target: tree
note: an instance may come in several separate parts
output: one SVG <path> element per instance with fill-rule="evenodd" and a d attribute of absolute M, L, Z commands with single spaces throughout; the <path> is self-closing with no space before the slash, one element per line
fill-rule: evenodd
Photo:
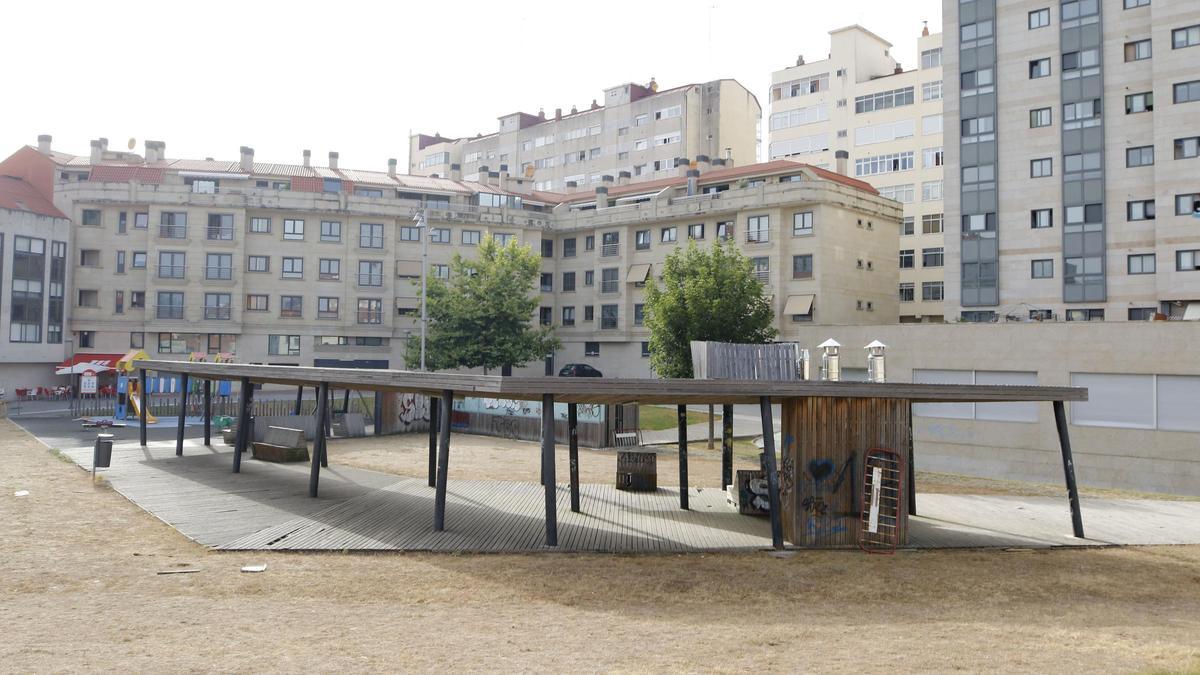
<path fill-rule="evenodd" d="M 664 263 L 661 286 L 652 279 L 647 283 L 645 322 L 650 332 L 650 356 L 652 369 L 660 377 L 689 378 L 693 376 L 690 341 L 714 341 L 740 343 L 768 343 L 777 335 L 773 312 L 753 271 L 753 263 L 730 242 L 718 242 L 710 249 L 700 249 L 693 240 L 686 249 L 678 249 L 670 254 Z"/>
<path fill-rule="evenodd" d="M 427 291 L 428 326 L 426 361 L 430 369 L 481 368 L 485 370 L 509 366 L 520 366 L 551 353 L 560 345 L 550 326 L 532 327 L 531 321 L 539 305 L 539 298 L 532 294 L 540 272 L 541 258 L 527 245 L 518 245 L 515 240 L 502 247 L 491 237 L 486 237 L 479 243 L 478 258 L 467 260 L 457 253 L 450 264 L 451 275 L 448 280 L 430 279 Z M 420 363 L 419 337 L 409 341 L 405 358 L 408 364 Z"/>

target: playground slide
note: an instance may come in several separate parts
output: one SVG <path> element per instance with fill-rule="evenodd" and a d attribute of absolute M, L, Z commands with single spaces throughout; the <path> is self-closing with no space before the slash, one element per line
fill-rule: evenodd
<path fill-rule="evenodd" d="M 140 419 L 141 410 L 140 407 L 139 398 L 137 394 L 131 394 L 127 396 L 136 418 Z M 157 419 L 147 411 L 146 416 L 146 420 L 147 424 L 153 424 L 157 422 Z"/>

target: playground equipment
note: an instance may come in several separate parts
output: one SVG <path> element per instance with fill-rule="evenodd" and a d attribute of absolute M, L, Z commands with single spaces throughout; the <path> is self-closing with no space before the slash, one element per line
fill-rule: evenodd
<path fill-rule="evenodd" d="M 139 380 L 126 378 L 126 384 L 127 391 L 125 397 L 132 409 L 135 416 L 140 419 L 143 400 L 140 394 L 140 384 Z M 125 406 L 121 402 L 121 397 L 118 396 L 117 410 L 116 419 L 125 419 L 126 413 Z M 146 411 L 146 424 L 152 424 L 157 423 L 157 418 Z M 122 391 L 120 381 L 118 383 L 118 392 Z"/>

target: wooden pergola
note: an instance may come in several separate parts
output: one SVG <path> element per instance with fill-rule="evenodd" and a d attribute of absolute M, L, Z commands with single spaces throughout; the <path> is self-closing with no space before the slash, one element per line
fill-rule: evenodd
<path fill-rule="evenodd" d="M 211 444 L 212 382 L 239 380 L 241 395 L 232 470 L 240 472 L 241 456 L 251 442 L 249 431 L 254 385 L 266 383 L 298 386 L 298 402 L 305 386 L 317 389 L 317 432 L 311 464 L 309 496 L 317 497 L 322 466 L 328 466 L 326 449 L 330 389 L 423 394 L 431 398 L 428 471 L 430 486 L 435 488 L 434 530 L 444 531 L 453 398 L 480 397 L 540 401 L 542 405 L 541 475 L 545 491 L 545 543 L 557 546 L 554 403 L 567 403 L 571 510 L 580 511 L 576 405 L 581 404 L 665 404 L 677 406 L 680 509 L 688 509 L 686 406 L 696 404 L 723 405 L 722 480 L 727 485 L 732 482 L 732 405 L 758 404 L 764 441 L 763 465 L 768 487 L 773 546 L 783 548 L 785 520 L 789 521 L 794 543 L 800 540 L 799 500 L 789 499 L 790 510 L 785 514 L 776 457 L 771 404 L 781 403 L 785 490 L 792 496 L 796 478 L 803 473 L 808 452 L 831 437 L 843 445 L 834 449 L 851 460 L 862 454 L 863 443 L 886 443 L 902 456 L 907 472 L 906 500 L 899 518 L 904 524 L 915 509 L 912 462 L 911 407 L 914 403 L 1007 402 L 1051 402 L 1055 416 L 1075 537 L 1084 537 L 1064 402 L 1087 400 L 1087 389 L 1066 387 L 845 382 L 520 377 L 385 370 L 140 360 L 135 363 L 144 382 L 147 371 L 180 374 L 182 396 L 175 454 L 183 454 L 184 420 L 190 378 L 204 380 L 204 444 Z M 146 404 L 141 405 L 140 443 L 146 446 Z M 831 429 L 842 435 L 821 436 Z"/>

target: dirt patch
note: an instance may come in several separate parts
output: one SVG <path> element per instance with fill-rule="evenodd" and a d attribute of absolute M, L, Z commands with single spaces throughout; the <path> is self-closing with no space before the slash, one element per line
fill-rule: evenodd
<path fill-rule="evenodd" d="M 779 558 L 769 554 L 629 556 L 597 555 L 383 555 L 214 553 L 198 547 L 107 488 L 92 486 L 88 474 L 60 461 L 12 423 L 0 420 L 0 443 L 5 459 L 0 475 L 0 606 L 6 630 L 0 649 L 5 671 L 103 670 L 140 671 L 454 670 L 821 671 L 903 670 L 1112 671 L 1200 668 L 1200 546 L 1032 552 L 930 551 L 885 557 L 843 552 L 802 552 Z M 267 563 L 262 574 L 241 574 L 241 565 Z M 195 574 L 157 575 L 157 571 L 196 567 Z M 523 457 L 510 470 L 531 479 Z"/>

